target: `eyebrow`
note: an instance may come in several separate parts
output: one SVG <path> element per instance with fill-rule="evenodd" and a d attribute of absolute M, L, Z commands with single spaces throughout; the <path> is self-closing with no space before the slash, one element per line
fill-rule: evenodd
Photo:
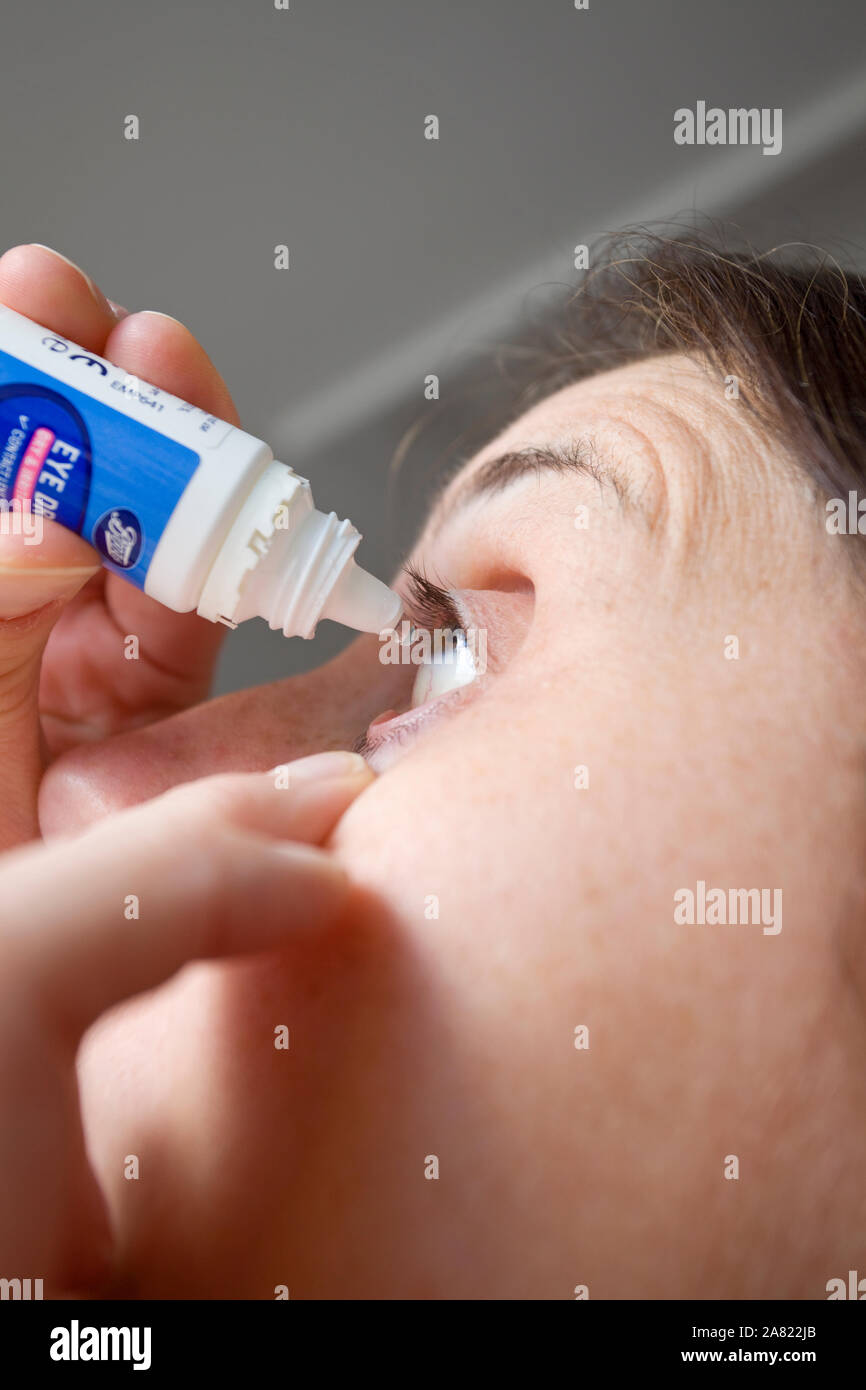
<path fill-rule="evenodd" d="M 624 507 L 633 500 L 627 481 L 615 464 L 600 450 L 592 437 L 587 435 L 565 445 L 535 446 L 508 452 L 487 461 L 467 476 L 450 495 L 442 493 L 431 518 L 431 528 L 434 533 L 453 515 L 474 500 L 501 492 L 518 479 L 531 475 L 538 477 L 546 473 L 570 473 L 593 479 L 603 491 L 611 491 Z"/>

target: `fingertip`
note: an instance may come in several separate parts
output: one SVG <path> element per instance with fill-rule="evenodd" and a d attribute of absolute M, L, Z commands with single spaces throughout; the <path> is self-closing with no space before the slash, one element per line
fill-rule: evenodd
<path fill-rule="evenodd" d="M 116 320 L 106 297 L 84 270 L 62 253 L 40 243 L 30 243 L 9 248 L 0 258 L 0 302 L 45 327 L 93 351 L 102 353 L 107 335 Z"/>
<path fill-rule="evenodd" d="M 129 314 L 114 324 L 106 345 L 106 355 L 127 371 L 236 425 L 239 418 L 228 388 L 204 348 L 189 328 L 179 320 L 159 311 L 141 310 Z"/>
<path fill-rule="evenodd" d="M 338 749 L 311 754 L 284 764 L 277 765 L 266 774 L 275 778 L 276 785 L 290 786 L 294 783 L 325 779 L 355 777 L 362 775 L 369 777 L 373 775 L 371 768 L 361 755 L 351 751 Z"/>

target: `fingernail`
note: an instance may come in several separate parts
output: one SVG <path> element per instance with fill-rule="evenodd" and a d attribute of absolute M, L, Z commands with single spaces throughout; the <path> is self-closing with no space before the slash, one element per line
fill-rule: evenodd
<path fill-rule="evenodd" d="M 354 776 L 370 770 L 367 763 L 360 755 L 346 751 L 339 750 L 319 753 L 282 765 L 283 770 L 287 771 L 289 783 L 298 780 L 308 780 Z M 275 768 L 272 772 L 282 770 Z"/>
<path fill-rule="evenodd" d="M 177 319 L 160 311 L 148 310 L 137 311 L 141 314 L 146 314 L 163 319 L 180 327 L 186 329 L 186 326 Z"/>
<path fill-rule="evenodd" d="M 110 300 L 108 300 L 109 307 L 117 320 L 120 321 L 129 315 L 130 311 L 124 307 Z"/>
<path fill-rule="evenodd" d="M 110 303 L 107 298 L 83 269 L 70 259 L 55 249 L 44 244 L 38 243 L 30 243 L 36 247 L 42 249 L 58 259 L 64 262 L 80 275 L 87 285 L 94 300 L 100 309 L 112 312 Z"/>

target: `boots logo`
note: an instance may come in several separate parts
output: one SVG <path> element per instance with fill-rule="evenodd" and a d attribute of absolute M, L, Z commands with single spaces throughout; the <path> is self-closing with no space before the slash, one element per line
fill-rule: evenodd
<path fill-rule="evenodd" d="M 93 543 L 104 557 L 119 567 L 128 569 L 134 566 L 141 552 L 143 541 L 143 535 L 139 518 L 131 511 L 124 508 L 114 508 L 98 519 L 92 533 Z"/>

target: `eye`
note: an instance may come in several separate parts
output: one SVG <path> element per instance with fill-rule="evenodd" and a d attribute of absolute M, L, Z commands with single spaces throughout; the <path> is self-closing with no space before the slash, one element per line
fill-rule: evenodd
<path fill-rule="evenodd" d="M 471 682 L 484 672 L 474 631 L 465 627 L 453 594 L 413 566 L 408 566 L 409 596 L 407 607 L 414 620 L 410 641 L 411 659 L 419 668 L 410 699 L 411 706 L 415 707 Z"/>
<path fill-rule="evenodd" d="M 475 654 L 470 646 L 465 632 L 461 631 L 434 629 L 433 633 L 423 633 L 420 638 L 432 637 L 430 655 L 420 665 L 412 690 L 410 704 L 414 707 L 461 687 L 475 680 L 479 672 Z"/>
<path fill-rule="evenodd" d="M 412 748 L 420 738 L 459 717 L 459 712 L 474 704 L 508 672 L 511 659 L 518 651 L 531 624 L 536 600 L 532 582 L 500 573 L 495 576 L 501 587 L 492 589 L 446 588 L 431 581 L 420 571 L 407 565 L 400 587 L 405 603 L 405 617 L 398 630 L 385 630 L 379 637 L 388 639 L 378 658 L 385 664 L 396 664 L 401 670 L 390 689 L 401 695 L 401 709 L 389 708 L 372 720 L 355 746 L 381 772 Z M 415 680 L 410 699 L 406 699 L 411 679 Z"/>

